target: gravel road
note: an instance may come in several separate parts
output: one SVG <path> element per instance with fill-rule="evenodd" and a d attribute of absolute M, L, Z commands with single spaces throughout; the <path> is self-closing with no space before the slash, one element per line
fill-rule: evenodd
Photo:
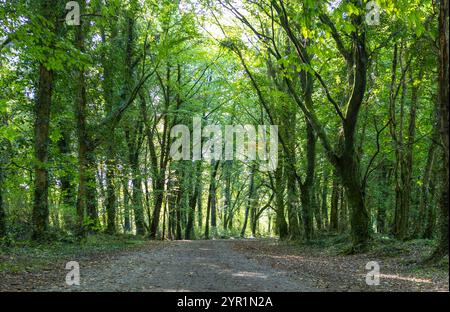
<path fill-rule="evenodd" d="M 154 249 L 126 252 L 111 259 L 96 259 L 95 263 L 85 263 L 80 260 L 80 286 L 67 286 L 62 276 L 60 285 L 49 285 L 35 290 L 42 291 L 155 291 L 199 291 L 203 292 L 212 291 L 224 292 L 229 291 L 249 291 L 276 292 L 293 291 L 297 292 L 316 291 L 308 280 L 303 280 L 289 272 L 276 269 L 269 265 L 259 263 L 234 250 L 232 240 L 212 240 L 206 241 L 199 240 L 195 241 L 178 241 L 168 242 L 159 248 Z"/>

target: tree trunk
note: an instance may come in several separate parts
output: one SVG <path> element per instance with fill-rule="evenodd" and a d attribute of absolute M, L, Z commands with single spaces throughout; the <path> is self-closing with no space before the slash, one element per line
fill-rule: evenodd
<path fill-rule="evenodd" d="M 135 219 L 136 235 L 145 235 L 144 214 L 142 203 L 142 182 L 141 173 L 137 159 L 133 159 L 133 161 L 131 164 L 133 177 L 132 180 L 132 202 Z"/>
<path fill-rule="evenodd" d="M 78 235 L 83 236 L 86 230 L 84 217 L 86 212 L 89 219 L 86 225 L 88 230 L 92 231 L 97 230 L 100 223 L 98 217 L 96 197 L 96 179 L 95 175 L 96 167 L 95 157 L 94 153 L 95 147 L 88 132 L 87 117 L 87 110 L 86 87 L 84 70 L 81 68 L 77 70 L 75 82 L 75 108 L 77 124 L 78 144 L 78 176 L 79 181 L 77 199 L 77 221 Z M 75 37 L 75 46 L 82 52 L 84 52 L 84 26 L 81 21 L 81 25 L 77 27 Z"/>
<path fill-rule="evenodd" d="M 294 240 L 300 239 L 301 235 L 299 221 L 300 212 L 297 210 L 298 206 L 298 200 L 296 183 L 297 181 L 295 174 L 295 167 L 287 161 L 286 162 L 285 172 L 287 180 L 287 209 L 288 215 L 289 237 Z"/>
<path fill-rule="evenodd" d="M 39 85 L 35 111 L 36 113 L 34 138 L 35 142 L 35 166 L 34 170 L 35 174 L 34 183 L 33 222 L 33 239 L 38 240 L 43 239 L 48 226 L 49 211 L 48 202 L 48 172 L 47 168 L 48 156 L 50 112 L 53 84 L 53 71 L 46 68 L 44 64 L 40 64 Z"/>
<path fill-rule="evenodd" d="M 97 199 L 96 174 L 96 157 L 94 151 L 95 148 L 92 143 L 89 143 L 86 156 L 87 167 L 86 174 L 86 206 L 87 214 L 89 218 L 89 223 L 88 227 L 89 231 L 93 232 L 97 232 L 100 228 L 100 223 L 98 210 Z"/>
<path fill-rule="evenodd" d="M 205 227 L 205 239 L 209 239 L 210 237 L 210 226 L 209 222 L 211 216 L 211 226 L 213 229 L 213 235 L 215 235 L 215 225 L 216 227 L 215 220 L 213 223 L 213 210 L 215 214 L 216 207 L 216 177 L 218 169 L 219 163 L 221 162 L 217 161 L 212 161 L 211 164 L 211 170 L 209 190 L 208 197 L 207 207 L 207 211 Z"/>
<path fill-rule="evenodd" d="M 181 240 L 182 238 L 182 214 L 181 209 L 182 211 L 183 194 L 184 190 L 182 189 L 183 179 L 186 177 L 180 174 L 178 176 L 178 185 L 179 189 L 176 191 L 177 195 L 176 197 L 175 212 L 175 234 L 176 240 Z M 178 172 L 181 170 L 177 170 Z"/>
<path fill-rule="evenodd" d="M 322 181 L 322 183 L 321 206 L 322 216 L 324 222 L 323 224 L 326 230 L 329 226 L 328 215 L 328 208 L 327 204 L 328 190 L 328 168 L 325 164 L 324 169 Z"/>
<path fill-rule="evenodd" d="M 231 209 L 231 177 L 232 165 L 232 161 L 228 160 L 226 160 L 223 167 L 224 173 L 225 182 L 224 195 L 224 213 L 223 224 L 225 232 L 228 228 L 228 224 L 231 217 L 232 212 Z"/>
<path fill-rule="evenodd" d="M 128 160 L 131 168 L 132 194 L 132 202 L 136 232 L 137 235 L 144 235 L 145 233 L 144 212 L 142 200 L 142 173 L 140 169 L 139 160 L 140 152 L 142 144 L 143 138 L 142 132 L 143 130 L 143 124 L 139 123 L 136 129 L 129 129 L 129 128 L 125 130 L 125 136 L 128 148 Z"/>
<path fill-rule="evenodd" d="M 435 156 L 436 144 L 432 141 L 428 150 L 426 164 L 422 176 L 422 182 L 419 203 L 418 213 L 418 217 L 415 224 L 415 228 L 413 236 L 416 238 L 421 237 L 425 225 L 426 217 L 426 212 L 431 209 L 430 196 L 430 180 L 433 167 L 434 163 Z M 438 130 L 434 132 L 438 134 Z M 438 138 L 438 135 L 435 137 Z"/>
<path fill-rule="evenodd" d="M 402 44 L 399 57 L 402 75 L 398 89 L 395 83 L 397 66 L 397 44 L 394 49 L 394 59 L 392 67 L 391 96 L 390 102 L 391 128 L 391 133 L 393 141 L 395 145 L 395 166 L 394 171 L 396 200 L 395 201 L 394 225 L 393 232 L 396 238 L 400 239 L 404 239 L 407 237 L 410 200 L 410 196 L 407 184 L 408 176 L 412 173 L 408 172 L 406 157 L 408 146 L 404 146 L 403 134 L 405 105 L 407 92 L 406 73 L 408 67 L 406 67 L 403 61 L 403 44 Z M 397 91 L 401 86 L 400 114 L 398 122 L 397 120 L 395 104 Z"/>
<path fill-rule="evenodd" d="M 159 162 L 156 155 L 156 149 L 153 140 L 153 134 L 147 124 L 146 110 L 143 108 L 143 113 L 144 121 L 147 126 L 147 134 L 151 161 L 153 169 L 154 191 L 155 195 L 153 217 L 150 228 L 150 237 L 155 238 L 157 233 L 160 219 L 160 214 L 163 200 L 167 165 L 168 165 L 168 161 L 170 145 L 170 139 L 169 110 L 171 99 L 171 90 L 170 86 L 171 74 L 171 66 L 168 62 L 166 70 L 166 79 L 168 85 L 164 86 L 160 78 L 161 87 L 164 91 L 164 110 L 162 120 L 163 118 L 163 129 Z M 178 66 L 178 85 L 180 82 L 180 69 Z M 177 95 L 177 104 L 179 100 Z"/>
<path fill-rule="evenodd" d="M 6 235 L 7 231 L 6 226 L 7 228 L 6 211 L 4 193 L 5 188 L 4 183 L 6 179 L 6 165 L 8 161 L 7 158 L 7 149 L 2 148 L 8 146 L 8 141 L 5 139 L 0 139 L 0 143 L 2 147 L 0 150 L 0 239 Z M 6 114 L 0 113 L 0 126 L 7 126 Z"/>
<path fill-rule="evenodd" d="M 75 223 L 70 212 L 75 206 L 76 202 L 74 190 L 74 186 L 73 175 L 71 169 L 67 169 L 61 166 L 63 172 L 60 177 L 61 184 L 61 188 L 62 203 L 64 207 L 63 212 L 63 218 L 66 228 L 71 229 L 75 228 Z M 59 151 L 63 157 L 70 157 L 71 150 L 70 149 L 70 133 L 64 127 L 64 125 L 59 125 L 63 127 L 62 131 L 61 136 L 57 143 Z"/>
<path fill-rule="evenodd" d="M 365 203 L 365 186 L 361 180 L 360 169 L 359 156 L 356 151 L 355 134 L 358 119 L 358 115 L 365 95 L 367 78 L 367 56 L 365 32 L 353 33 L 354 40 L 353 44 L 354 70 L 354 82 L 350 99 L 348 104 L 346 116 L 343 122 L 344 138 L 344 146 L 342 155 L 337 163 L 342 180 L 342 184 L 346 189 L 347 201 L 350 212 L 350 216 L 352 243 L 352 247 L 353 251 L 357 251 L 367 243 L 370 237 L 369 230 L 369 215 Z M 355 25 L 361 26 L 363 17 L 359 16 L 355 18 Z"/>
<path fill-rule="evenodd" d="M 32 216 L 33 232 L 33 239 L 39 240 L 44 238 L 46 232 L 48 227 L 49 212 L 48 201 L 48 169 L 47 171 L 48 159 L 49 129 L 50 123 L 50 110 L 52 98 L 54 77 L 53 70 L 49 69 L 44 63 L 39 63 L 39 78 L 38 89 L 35 107 L 34 142 L 34 155 L 35 159 L 34 166 L 34 195 Z M 53 20 L 55 7 L 55 1 L 46 1 L 41 4 L 40 11 L 43 17 L 49 21 L 53 26 L 55 21 Z M 50 58 L 50 55 L 45 56 Z"/>
<path fill-rule="evenodd" d="M 379 174 L 379 178 L 381 191 L 381 195 L 378 202 L 377 215 L 376 222 L 377 220 L 377 233 L 382 234 L 386 232 L 386 214 L 387 208 L 389 204 L 389 192 L 388 173 L 387 163 L 384 159 L 380 167 Z"/>
<path fill-rule="evenodd" d="M 339 196 L 340 200 L 339 201 L 340 204 L 339 209 L 339 223 L 338 227 L 340 233 L 344 233 L 346 232 L 348 227 L 347 206 L 347 202 L 346 198 L 345 189 L 341 188 Z"/>
<path fill-rule="evenodd" d="M 110 159 L 108 164 L 106 166 L 106 173 L 107 195 L 106 202 L 107 224 L 107 228 L 106 232 L 109 234 L 116 234 L 116 202 L 115 185 L 114 181 L 115 177 L 114 171 L 115 163 L 114 159 Z M 109 155 L 113 156 L 112 149 L 112 145 L 107 149 L 110 151 Z"/>
<path fill-rule="evenodd" d="M 199 230 L 202 230 L 203 218 L 203 200 L 202 202 L 203 184 L 201 178 L 198 187 L 199 185 L 199 192 L 197 200 L 197 225 Z"/>
<path fill-rule="evenodd" d="M 343 183 L 345 190 L 347 202 L 350 213 L 351 233 L 353 246 L 356 250 L 365 245 L 369 238 L 369 216 L 365 204 L 364 189 L 361 184 L 360 176 L 358 172 L 359 165 L 355 159 L 352 157 L 347 159 L 347 165 L 343 166 L 341 173 L 343 177 Z"/>
<path fill-rule="evenodd" d="M 443 147 L 442 159 L 444 167 L 442 171 L 442 192 L 440 198 L 440 210 L 439 243 L 430 260 L 435 261 L 448 254 L 449 250 L 449 160 L 449 44 L 448 40 L 449 36 L 449 0 L 441 0 L 439 4 L 439 51 L 439 104 L 440 124 L 441 140 Z"/>
<path fill-rule="evenodd" d="M 106 158 L 106 195 L 107 233 L 112 234 L 116 233 L 116 219 L 117 209 L 115 188 L 115 169 L 116 163 L 115 148 L 115 130 L 112 126 L 107 132 L 111 134 L 106 144 L 106 149 L 107 153 Z M 113 89 L 114 87 L 112 63 L 115 59 L 115 55 L 111 51 L 108 60 L 107 49 L 102 55 L 102 65 L 104 78 L 102 82 L 103 90 L 103 95 L 106 105 L 106 112 L 108 116 L 113 113 L 115 97 Z M 107 42 L 105 32 L 103 26 L 101 29 L 101 35 L 103 44 L 107 45 L 107 43 L 113 44 L 117 38 L 117 28 L 113 23 L 109 42 Z M 132 82 L 131 55 L 127 52 L 125 61 L 126 69 L 126 76 L 124 80 L 128 83 Z M 130 45 L 129 40 L 126 46 Z"/>
<path fill-rule="evenodd" d="M 397 157 L 397 171 L 399 171 L 399 180 L 396 181 L 396 202 L 395 225 L 395 234 L 398 239 L 404 239 L 408 238 L 410 205 L 411 199 L 411 186 L 413 159 L 413 152 L 415 136 L 415 123 L 417 106 L 418 92 L 418 88 L 415 84 L 413 78 L 410 79 L 412 84 L 412 94 L 409 121 L 407 146 L 403 146 L 403 119 L 406 88 L 406 82 L 404 78 L 402 80 L 402 96 L 401 105 L 400 128 L 400 132 L 398 141 L 400 150 L 396 153 Z M 421 82 L 422 75 L 420 72 L 418 79 Z"/>
<path fill-rule="evenodd" d="M 288 225 L 286 221 L 285 212 L 284 194 L 285 186 L 283 174 L 283 165 L 280 163 L 275 172 L 275 181 L 274 185 L 276 194 L 275 193 L 276 207 L 276 219 L 277 231 L 279 236 L 281 240 L 288 239 Z"/>
<path fill-rule="evenodd" d="M 435 113 L 435 121 L 433 125 L 434 129 L 430 144 L 428 150 L 427 155 L 427 159 L 422 176 L 422 182 L 420 196 L 419 200 L 418 217 L 415 224 L 415 228 L 414 232 L 413 237 L 417 238 L 420 237 L 424 238 L 424 231 L 428 218 L 431 217 L 434 219 L 431 191 L 431 187 L 433 183 L 432 178 L 433 169 L 435 165 L 436 147 L 439 146 L 435 143 L 439 141 L 440 137 L 439 128 L 440 121 L 438 118 L 438 107 Z M 432 233 L 428 236 L 431 237 Z"/>
<path fill-rule="evenodd" d="M 314 215 L 316 222 L 316 226 L 318 231 L 321 231 L 323 226 L 323 221 L 322 219 L 320 201 L 319 194 L 314 194 L 313 192 L 312 197 L 312 206 L 314 211 Z"/>
<path fill-rule="evenodd" d="M 255 165 L 252 165 L 250 171 L 249 190 L 247 203 L 245 212 L 244 221 L 240 236 L 243 238 L 245 237 L 245 234 L 247 226 L 250 210 L 253 204 L 255 191 L 254 181 L 255 169 Z"/>
<path fill-rule="evenodd" d="M 316 139 L 313 128 L 310 123 L 306 120 L 307 146 L 307 171 L 305 181 L 302 183 L 300 179 L 298 180 L 301 192 L 300 193 L 300 198 L 302 206 L 303 215 L 302 218 L 304 226 L 305 237 L 308 242 L 313 236 L 313 216 L 315 207 L 313 198 L 315 169 L 316 147 Z"/>
<path fill-rule="evenodd" d="M 435 231 L 436 219 L 436 206 L 439 204 L 437 199 L 435 195 L 436 191 L 436 185 L 432 178 L 430 180 L 429 192 L 430 198 L 430 203 L 426 212 L 426 218 L 425 222 L 426 222 L 424 230 L 422 236 L 422 238 L 427 239 L 432 239 Z M 433 174 L 434 176 L 438 176 L 438 174 Z"/>
<path fill-rule="evenodd" d="M 153 191 L 154 193 L 154 206 L 153 217 L 150 230 L 150 237 L 154 239 L 156 236 L 158 229 L 160 214 L 163 201 L 164 183 L 164 178 L 166 178 L 162 175 L 165 175 L 164 170 L 163 171 L 158 174 L 157 174 L 155 182 Z"/>
<path fill-rule="evenodd" d="M 4 187 L 3 188 L 4 174 L 3 159 L 0 159 L 0 238 L 4 237 L 6 234 L 6 213 L 4 205 L 3 193 Z M 0 157 L 2 156 L 1 154 Z"/>
<path fill-rule="evenodd" d="M 202 166 L 201 161 L 197 161 L 194 173 L 194 180 L 193 191 L 189 199 L 189 205 L 188 220 L 187 225 L 185 231 L 185 237 L 187 240 L 191 239 L 194 235 L 194 224 L 195 210 L 198 200 L 200 193 L 200 184 L 202 172 Z"/>
<path fill-rule="evenodd" d="M 333 180 L 332 190 L 331 201 L 330 222 L 330 231 L 337 233 L 338 229 L 338 211 L 339 195 L 341 191 L 337 174 L 334 171 Z"/>
<path fill-rule="evenodd" d="M 129 197 L 128 179 L 128 175 L 124 180 L 122 184 L 123 184 L 122 189 L 123 187 L 123 196 L 124 224 L 124 232 L 128 234 L 131 230 L 130 213 L 129 207 L 129 203 L 130 195 Z"/>

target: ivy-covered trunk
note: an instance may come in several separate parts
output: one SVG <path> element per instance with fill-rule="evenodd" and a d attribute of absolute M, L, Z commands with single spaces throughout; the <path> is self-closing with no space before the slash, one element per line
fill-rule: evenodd
<path fill-rule="evenodd" d="M 158 173 L 155 178 L 154 191 L 154 204 L 153 217 L 150 229 L 150 237 L 152 238 L 156 238 L 159 222 L 162 205 L 163 204 L 164 180 L 165 171 L 163 171 Z"/>
<path fill-rule="evenodd" d="M 351 186 L 347 186 L 347 198 L 350 210 L 350 221 L 352 225 L 351 230 L 353 244 L 356 246 L 363 244 L 369 239 L 369 233 L 368 229 L 369 223 L 369 218 L 365 204 L 364 200 L 364 196 L 360 188 L 358 188 L 358 185 L 351 183 Z"/>
<path fill-rule="evenodd" d="M 249 185 L 247 203 L 244 217 L 243 226 L 241 230 L 241 238 L 245 237 L 245 234 L 248 222 L 249 216 L 250 211 L 255 199 L 255 172 L 256 166 L 253 164 L 250 169 Z"/>
<path fill-rule="evenodd" d="M 380 195 L 377 202 L 377 215 L 376 219 L 377 229 L 377 233 L 384 234 L 386 231 L 386 213 L 389 207 L 389 192 L 388 169 L 388 165 L 385 159 L 381 164 L 379 169 L 378 178 L 380 190 Z"/>
<path fill-rule="evenodd" d="M 6 213 L 4 205 L 3 196 L 3 189 L 4 189 L 3 185 L 4 177 L 3 179 L 4 172 L 4 168 L 0 158 L 0 238 L 4 237 L 6 234 Z"/>
<path fill-rule="evenodd" d="M 285 171 L 287 180 L 287 206 L 288 218 L 289 234 L 290 238 L 295 240 L 300 239 L 301 235 L 300 226 L 299 222 L 300 212 L 298 209 L 298 194 L 296 184 L 295 168 L 289 164 L 285 167 Z"/>
<path fill-rule="evenodd" d="M 115 163 L 114 159 L 109 159 L 106 168 L 106 178 L 107 190 L 106 203 L 107 225 L 107 233 L 112 234 L 116 233 L 116 202 L 115 185 L 114 180 L 115 182 L 115 175 L 114 171 Z M 109 146 L 108 149 L 110 155 L 112 155 L 112 146 Z"/>
<path fill-rule="evenodd" d="M 342 183 L 345 188 L 346 196 L 350 213 L 351 234 L 353 246 L 356 249 L 363 247 L 370 237 L 369 232 L 369 215 L 366 207 L 364 189 L 361 182 L 360 175 L 358 171 L 359 165 L 355 157 L 343 158 L 341 171 Z"/>
<path fill-rule="evenodd" d="M 116 159 L 115 148 L 116 143 L 114 126 L 110 126 L 108 133 L 112 134 L 106 144 L 106 175 L 106 204 L 107 224 L 106 233 L 113 234 L 117 232 L 116 224 L 116 216 L 117 212 L 115 176 Z M 115 55 L 106 49 L 101 55 L 101 59 L 104 76 L 102 83 L 103 91 L 103 96 L 105 101 L 106 111 L 107 115 L 111 115 L 114 109 L 114 104 L 116 100 L 114 89 L 114 69 L 112 65 L 115 60 Z M 132 71 L 129 64 L 130 62 L 125 61 L 125 85 L 133 81 L 132 76 Z M 114 42 L 117 38 L 117 29 L 115 25 L 112 25 L 111 30 L 111 36 L 108 42 Z M 101 27 L 101 33 L 102 43 L 107 45 L 107 41 L 104 27 Z M 127 46 L 131 44 L 128 41 Z"/>
<path fill-rule="evenodd" d="M 98 231 L 100 223 L 97 209 L 96 182 L 96 175 L 95 177 L 96 167 L 95 145 L 90 135 L 87 120 L 87 95 L 86 88 L 85 73 L 83 69 L 79 68 L 76 73 L 75 86 L 75 111 L 77 127 L 78 141 L 78 158 L 79 164 L 78 168 L 79 182 L 77 200 L 77 221 L 78 235 L 83 236 L 86 229 L 90 231 Z M 77 27 L 75 37 L 75 44 L 79 51 L 84 52 L 84 31 L 83 22 Z M 86 225 L 84 217 L 86 213 L 88 218 Z"/>
<path fill-rule="evenodd" d="M 316 150 L 316 139 L 313 128 L 309 122 L 306 123 L 307 143 L 307 164 L 306 177 L 303 183 L 299 180 L 300 190 L 300 198 L 302 206 L 302 210 L 303 214 L 302 217 L 304 227 L 305 237 L 308 242 L 312 238 L 314 229 L 313 225 L 314 203 L 314 183 Z"/>
<path fill-rule="evenodd" d="M 6 189 L 4 184 L 6 179 L 6 171 L 7 155 L 6 150 L 7 152 L 6 146 L 8 146 L 8 141 L 5 139 L 0 139 L 0 143 L 2 147 L 0 147 L 0 239 L 6 235 L 6 212 L 4 192 Z M 6 115 L 0 112 L 0 126 L 6 126 L 7 124 Z"/>
<path fill-rule="evenodd" d="M 225 181 L 224 194 L 224 198 L 223 219 L 223 226 L 225 231 L 228 229 L 229 221 L 231 218 L 232 211 L 231 210 L 231 206 L 232 202 L 231 197 L 231 172 L 233 167 L 232 165 L 232 161 L 228 160 L 227 160 L 223 162 L 223 171 Z"/>
<path fill-rule="evenodd" d="M 333 232 L 337 232 L 338 230 L 338 213 L 339 195 L 341 192 L 340 180 L 335 170 L 333 173 L 333 178 L 332 191 L 331 198 L 330 217 L 329 230 Z"/>
<path fill-rule="evenodd" d="M 198 200 L 201 195 L 200 191 L 200 187 L 202 171 L 202 165 L 201 161 L 197 161 L 194 168 L 194 175 L 192 179 L 193 184 L 192 188 L 193 188 L 192 192 L 189 198 L 189 204 L 188 219 L 185 231 L 185 238 L 189 240 L 194 237 L 194 224 L 195 212 Z"/>
<path fill-rule="evenodd" d="M 96 161 L 96 157 L 94 151 L 94 147 L 90 144 L 87 154 L 87 180 L 86 199 L 86 203 L 87 215 L 89 219 L 89 231 L 96 232 L 100 230 L 100 222 L 98 209 L 97 196 L 97 191 L 96 168 L 97 168 Z"/>
<path fill-rule="evenodd" d="M 441 140 L 443 147 L 442 157 L 443 169 L 441 172 L 442 180 L 442 190 L 439 204 L 440 208 L 439 243 L 431 258 L 433 260 L 437 260 L 449 253 L 449 99 L 449 38 L 449 0 L 441 0 L 439 4 L 439 92 L 439 101 L 438 101 L 440 116 L 440 128 Z"/>
<path fill-rule="evenodd" d="M 125 233 L 129 233 L 131 230 L 130 209 L 129 205 L 130 201 L 130 197 L 128 184 L 129 180 L 128 179 L 128 175 L 126 175 L 122 182 L 123 196 L 123 229 Z"/>
<path fill-rule="evenodd" d="M 35 160 L 34 173 L 34 191 L 33 212 L 32 216 L 33 220 L 33 238 L 37 240 L 44 238 L 45 232 L 47 231 L 49 214 L 48 199 L 48 153 L 50 117 L 50 112 L 53 84 L 53 71 L 46 68 L 45 64 L 41 64 L 39 70 L 39 82 L 35 113 L 36 112 L 34 139 Z"/>
<path fill-rule="evenodd" d="M 343 121 L 344 139 L 344 144 L 342 154 L 335 163 L 342 178 L 342 183 L 345 188 L 350 214 L 351 233 L 353 246 L 352 247 L 353 251 L 364 248 L 370 237 L 369 228 L 369 223 L 370 217 L 366 207 L 365 198 L 365 181 L 360 172 L 360 165 L 358 152 L 356 150 L 355 133 L 357 128 L 360 109 L 365 96 L 367 79 L 367 66 L 368 58 L 366 48 L 366 39 L 364 30 L 358 30 L 352 33 L 352 50 L 351 63 L 354 64 L 354 81 L 352 89 L 352 93 L 349 99 L 346 115 Z M 360 15 L 353 18 L 353 24 L 358 27 L 362 27 L 363 20 L 363 16 Z"/>
<path fill-rule="evenodd" d="M 418 218 L 416 219 L 413 237 L 416 238 L 421 237 L 423 238 L 424 231 L 427 219 L 427 215 L 432 215 L 431 211 L 432 209 L 432 198 L 430 189 L 432 182 L 431 180 L 432 172 L 435 162 L 436 148 L 437 146 L 435 142 L 437 142 L 439 138 L 439 128 L 435 124 L 435 129 L 428 149 L 427 156 L 426 164 L 423 169 L 422 178 L 421 176 L 422 184 L 420 190 L 418 212 Z"/>
<path fill-rule="evenodd" d="M 135 219 L 136 235 L 145 235 L 144 214 L 142 202 L 142 183 L 141 172 L 139 166 L 137 156 L 131 164 L 132 170 L 132 202 Z"/>
<path fill-rule="evenodd" d="M 216 225 L 213 221 L 213 212 L 216 208 L 216 177 L 218 170 L 218 168 L 220 161 L 211 161 L 211 169 L 209 189 L 208 196 L 207 207 L 207 211 L 205 227 L 205 239 L 210 239 L 210 224 L 213 231 L 213 235 L 215 235 L 215 225 Z M 209 223 L 211 219 L 211 224 Z"/>
<path fill-rule="evenodd" d="M 76 200 L 75 195 L 76 197 L 74 186 L 74 176 L 72 168 L 67 169 L 61 166 L 62 173 L 59 178 L 61 182 L 61 200 L 63 208 L 63 218 L 65 226 L 72 230 L 75 226 L 75 223 L 72 217 L 72 213 L 71 209 L 75 206 Z M 67 129 L 63 128 L 60 138 L 57 143 L 59 151 L 64 158 L 68 159 L 71 155 L 70 133 Z M 59 126 L 64 127 L 62 124 Z"/>
<path fill-rule="evenodd" d="M 329 173 L 328 168 L 326 165 L 324 165 L 322 178 L 322 182 L 321 203 L 321 213 L 323 221 L 323 226 L 327 229 L 329 225 L 328 212 L 328 206 L 327 202 L 328 194 L 328 183 L 329 185 L 328 177 Z"/>
<path fill-rule="evenodd" d="M 281 240 L 288 238 L 288 225 L 286 221 L 285 213 L 284 192 L 285 186 L 283 174 L 283 165 L 280 163 L 275 172 L 274 184 L 276 195 L 275 193 L 276 213 L 276 222 L 277 232 Z M 282 160 L 279 161 L 282 162 Z"/>

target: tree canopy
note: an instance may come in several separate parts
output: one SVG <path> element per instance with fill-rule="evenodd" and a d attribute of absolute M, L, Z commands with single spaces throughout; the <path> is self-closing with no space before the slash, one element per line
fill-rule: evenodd
<path fill-rule="evenodd" d="M 386 235 L 402 241 L 417 238 L 435 239 L 439 242 L 432 260 L 448 253 L 448 1 L 410 0 L 386 1 L 341 0 L 337 1 L 235 0 L 142 0 L 40 1 L 0 0 L 0 238 L 50 240 L 66 235 L 81 238 L 96 232 L 140 234 L 153 239 L 188 239 L 238 236 L 243 237 L 276 236 L 284 240 L 312 240 L 325 233 L 349 234 L 350 252 L 363 251 L 373 236 Z M 261 170 L 262 159 L 242 156 L 230 159 L 220 156 L 195 158 L 195 119 L 200 123 L 203 157 L 212 143 L 210 129 L 220 129 L 223 139 L 230 133 L 224 126 L 252 125 L 260 135 L 278 139 L 275 169 Z M 171 130 L 183 124 L 190 134 L 189 153 L 193 159 L 177 160 L 172 158 L 178 136 Z M 249 132 L 240 137 L 231 133 L 232 146 L 267 150 L 266 142 L 252 142 Z M 257 130 L 259 126 L 277 125 L 276 134 Z M 222 141 L 212 148 L 215 153 Z"/>

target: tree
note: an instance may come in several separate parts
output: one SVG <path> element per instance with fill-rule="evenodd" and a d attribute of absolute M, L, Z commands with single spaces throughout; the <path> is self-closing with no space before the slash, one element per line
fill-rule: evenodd
<path fill-rule="evenodd" d="M 48 189 L 49 185 L 47 164 L 48 160 L 49 129 L 50 121 L 50 110 L 52 99 L 54 76 L 54 71 L 48 62 L 50 58 L 52 42 L 41 42 L 44 48 L 51 49 L 47 52 L 46 59 L 39 64 L 38 94 L 37 94 L 35 110 L 36 116 L 34 129 L 35 172 L 33 212 L 33 238 L 38 240 L 43 239 L 48 227 L 48 218 L 49 214 L 48 201 Z M 56 26 L 55 21 L 54 9 L 56 5 L 56 1 L 43 1 L 39 12 L 45 20 L 49 20 L 52 26 L 48 31 L 51 35 Z"/>
<path fill-rule="evenodd" d="M 377 1 L 381 13 L 378 25 L 366 21 L 368 1 L 347 0 L 332 2 L 264 0 L 260 1 L 162 1 L 148 0 L 80 1 L 81 25 L 68 25 L 64 20 L 64 2 L 15 0 L 2 3 L 0 12 L 0 237 L 43 239 L 57 237 L 123 233 L 165 239 L 191 239 L 202 237 L 276 236 L 283 240 L 311 241 L 328 235 L 351 239 L 349 253 L 364 250 L 372 236 L 402 240 L 420 238 L 441 239 L 432 261 L 439 260 L 448 248 L 447 208 L 448 162 L 448 2 L 423 0 L 401 1 Z M 189 131 L 189 141 L 198 136 L 199 125 L 224 125 L 278 126 L 277 167 L 267 173 L 261 168 L 265 160 L 240 157 L 209 160 L 190 143 L 188 159 L 175 160 L 172 149 L 179 141 L 172 131 L 178 125 Z M 233 141 L 264 151 L 264 143 L 233 134 Z M 208 140 L 200 130 L 200 144 Z"/>
<path fill-rule="evenodd" d="M 439 244 L 431 257 L 431 261 L 438 259 L 447 254 L 448 256 L 449 240 L 448 210 L 449 200 L 449 196 L 448 192 L 449 184 L 449 112 L 449 49 L 448 41 L 449 17 L 449 1 L 443 0 L 439 4 L 439 38 L 438 36 L 439 44 L 439 101 L 438 99 L 440 122 L 440 133 L 443 150 L 442 157 L 443 168 L 442 173 L 442 178 L 443 182 L 439 205 L 441 214 L 440 219 Z"/>

